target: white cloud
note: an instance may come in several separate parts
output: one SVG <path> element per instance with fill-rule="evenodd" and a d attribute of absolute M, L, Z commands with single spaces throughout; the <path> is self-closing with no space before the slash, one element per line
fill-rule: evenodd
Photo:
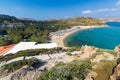
<path fill-rule="evenodd" d="M 116 5 L 120 5 L 120 0 L 118 0 L 118 3 L 117 1 Z"/>
<path fill-rule="evenodd" d="M 93 12 L 90 10 L 86 10 L 81 13 L 85 14 L 89 14 Z"/>
<path fill-rule="evenodd" d="M 88 10 L 82 11 L 82 14 L 87 14 L 94 13 L 107 12 L 111 12 L 120 11 L 120 9 L 110 8 L 112 9 L 108 8 L 103 9 L 93 10 Z"/>

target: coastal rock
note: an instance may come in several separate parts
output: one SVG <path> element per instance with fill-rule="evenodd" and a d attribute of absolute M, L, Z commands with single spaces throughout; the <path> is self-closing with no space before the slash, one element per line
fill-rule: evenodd
<path fill-rule="evenodd" d="M 120 45 L 119 45 L 115 47 L 114 51 L 115 51 L 120 54 Z"/>
<path fill-rule="evenodd" d="M 115 68 L 113 68 L 114 73 L 110 76 L 110 80 L 120 80 L 120 65 L 119 63 L 116 67 L 115 65 Z"/>
<path fill-rule="evenodd" d="M 94 54 L 94 53 L 99 49 L 92 46 L 90 46 L 84 45 L 86 46 L 82 46 L 80 52 L 80 59 L 83 59 L 88 58 Z"/>
<path fill-rule="evenodd" d="M 95 50 L 99 49 L 92 46 L 88 46 L 86 45 L 81 47 L 81 52 L 82 50 L 85 54 L 85 52 L 89 52 L 93 53 L 97 51 Z"/>
<path fill-rule="evenodd" d="M 101 53 L 101 54 L 96 56 L 95 58 L 90 61 L 94 62 L 100 62 L 102 60 L 114 60 L 116 58 L 114 56 L 109 53 L 105 52 Z"/>
<path fill-rule="evenodd" d="M 117 65 L 114 66 L 112 72 L 112 73 L 109 80 L 120 80 L 120 58 L 118 58 L 117 61 Z"/>
<path fill-rule="evenodd" d="M 92 71 L 89 73 L 88 73 L 85 80 L 94 80 L 94 79 L 97 75 L 98 74 Z"/>

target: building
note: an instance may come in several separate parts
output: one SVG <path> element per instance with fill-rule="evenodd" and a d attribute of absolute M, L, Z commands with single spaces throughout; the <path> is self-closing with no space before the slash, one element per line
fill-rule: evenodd
<path fill-rule="evenodd" d="M 11 47 L 13 47 L 17 44 L 12 44 L 10 45 L 4 46 L 0 46 L 0 55 L 2 55 L 8 51 L 9 50 L 13 48 Z"/>
<path fill-rule="evenodd" d="M 1 54 L 0 55 L 4 55 L 3 56 L 11 53 L 14 54 L 18 52 L 23 50 L 34 49 L 45 49 L 56 48 L 57 47 L 57 43 L 48 43 L 40 44 L 36 44 L 36 42 L 21 42 L 15 45 L 11 46 L 5 50 L 5 49 L 1 51 L 0 52 Z"/>

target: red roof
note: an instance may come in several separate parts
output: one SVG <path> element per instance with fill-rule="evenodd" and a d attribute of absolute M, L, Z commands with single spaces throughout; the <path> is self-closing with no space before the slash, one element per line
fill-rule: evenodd
<path fill-rule="evenodd" d="M 4 53 L 14 47 L 16 44 L 10 44 L 12 45 L 4 46 L 0 46 L 0 55 L 4 54 Z"/>

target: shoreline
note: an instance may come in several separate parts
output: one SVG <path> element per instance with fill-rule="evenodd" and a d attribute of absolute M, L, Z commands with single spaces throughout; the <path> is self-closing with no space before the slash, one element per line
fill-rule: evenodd
<path fill-rule="evenodd" d="M 62 33 L 58 35 L 55 35 L 55 34 L 50 37 L 51 39 L 52 44 L 53 43 L 57 43 L 58 45 L 58 47 L 63 47 L 63 48 L 67 47 L 64 42 L 66 38 L 66 37 L 70 36 L 70 35 L 75 33 L 76 32 L 84 30 L 89 29 L 97 28 L 106 27 L 106 25 L 101 26 L 103 25 L 99 26 L 75 26 L 71 28 L 71 29 L 75 29 L 71 31 L 66 31 L 69 30 L 69 29 L 66 30 L 62 30 L 67 32 L 63 33 Z M 53 33 L 54 33 L 54 32 L 53 31 Z M 57 32 L 56 31 L 56 33 L 57 33 Z"/>

